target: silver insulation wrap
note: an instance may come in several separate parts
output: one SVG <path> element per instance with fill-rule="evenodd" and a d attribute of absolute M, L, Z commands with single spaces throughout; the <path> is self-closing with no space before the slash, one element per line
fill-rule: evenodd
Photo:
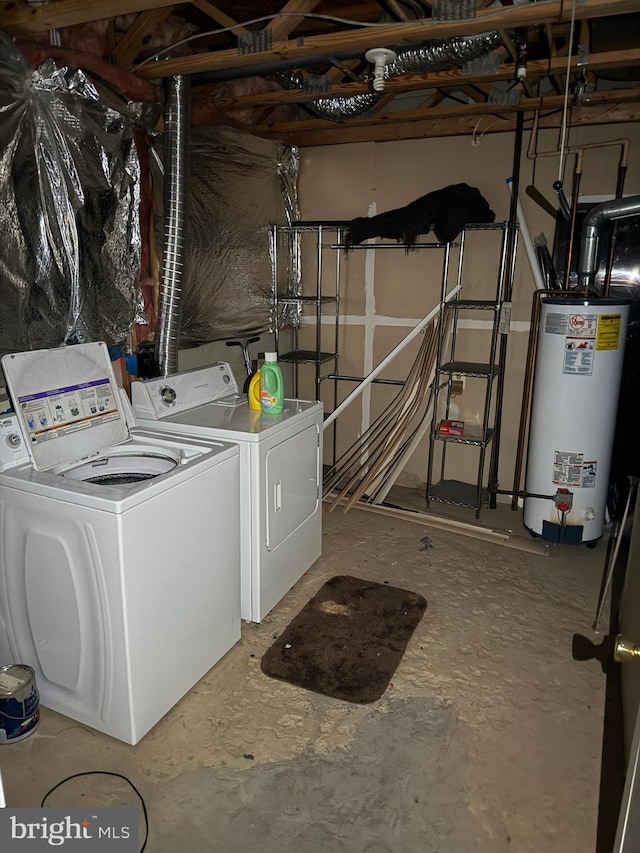
<path fill-rule="evenodd" d="M 418 48 L 399 51 L 395 60 L 384 67 L 384 78 L 389 79 L 403 74 L 445 70 L 454 67 L 459 67 L 472 60 L 483 56 L 503 42 L 498 32 L 488 32 L 466 37 L 454 38 L 444 41 L 431 41 Z M 383 95 L 375 92 L 343 98 L 322 98 L 305 104 L 305 109 L 319 117 L 331 120 L 342 120 L 359 116 L 371 109 Z M 276 81 L 286 89 L 304 89 L 304 80 L 296 73 L 283 73 L 275 76 Z M 368 70 L 362 76 L 363 80 L 373 79 L 373 72 Z"/>
<path fill-rule="evenodd" d="M 158 317 L 156 335 L 156 357 L 161 376 L 167 376 L 178 371 L 178 356 L 182 299 L 181 299 L 186 258 L 186 209 L 188 197 L 188 174 L 189 150 L 188 146 L 190 98 L 190 84 L 188 78 L 180 76 L 167 79 L 164 143 L 164 156 L 163 213 L 164 229 L 162 247 L 162 262 L 158 302 Z"/>
<path fill-rule="evenodd" d="M 112 345 L 125 339 L 141 305 L 137 282 L 140 266 L 140 170 L 126 104 L 100 89 L 81 71 L 48 60 L 35 72 L 9 39 L 0 33 L 0 288 L 0 351 L 15 351 L 102 340 Z"/>
<path fill-rule="evenodd" d="M 272 225 L 285 225 L 298 218 L 297 186 L 298 150 L 230 128 L 191 128 L 189 147 L 189 190 L 186 222 L 187 272 L 182 285 L 180 334 L 180 347 L 194 346 L 207 342 L 265 332 L 273 329 L 273 291 L 270 234 Z M 279 291 L 285 293 L 291 284 L 294 258 L 285 265 L 281 260 L 278 276 Z"/>

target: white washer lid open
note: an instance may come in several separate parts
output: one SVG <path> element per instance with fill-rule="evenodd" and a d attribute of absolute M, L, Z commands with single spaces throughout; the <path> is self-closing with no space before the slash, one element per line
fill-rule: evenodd
<path fill-rule="evenodd" d="M 3 370 L 29 454 L 36 470 L 45 471 L 57 466 L 81 460 L 96 454 L 101 450 L 126 441 L 129 437 L 129 429 L 120 407 L 121 402 L 107 346 L 103 341 L 53 349 L 23 352 L 4 356 L 2 360 Z"/>

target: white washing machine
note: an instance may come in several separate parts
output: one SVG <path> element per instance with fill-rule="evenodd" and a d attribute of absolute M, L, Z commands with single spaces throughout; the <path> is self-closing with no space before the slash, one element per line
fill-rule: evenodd
<path fill-rule="evenodd" d="M 0 418 L 0 665 L 17 662 L 33 666 L 42 705 L 133 745 L 138 742 L 240 638 L 239 527 L 239 454 L 236 444 L 128 429 L 106 346 L 101 342 L 52 350 L 28 352 L 3 357 L 2 364 L 17 414 Z"/>
<path fill-rule="evenodd" d="M 131 387 L 132 405 L 136 423 L 145 428 L 185 433 L 195 437 L 209 437 L 237 442 L 240 448 L 241 540 L 241 618 L 259 623 L 320 556 L 322 531 L 322 403 L 287 399 L 282 414 L 268 414 L 250 409 L 246 395 L 240 393 L 229 364 L 221 362 L 210 366 L 175 374 L 167 378 L 134 382 Z"/>

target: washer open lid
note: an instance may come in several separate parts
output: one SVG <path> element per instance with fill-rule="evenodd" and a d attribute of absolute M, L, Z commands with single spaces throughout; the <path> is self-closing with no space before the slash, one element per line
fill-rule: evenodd
<path fill-rule="evenodd" d="M 121 405 L 121 401 L 107 346 L 103 341 L 44 350 L 28 351 L 7 355 L 2 358 L 2 366 L 28 452 L 35 468 L 42 471 L 97 455 L 100 450 L 125 442 L 129 437 L 129 430 Z"/>

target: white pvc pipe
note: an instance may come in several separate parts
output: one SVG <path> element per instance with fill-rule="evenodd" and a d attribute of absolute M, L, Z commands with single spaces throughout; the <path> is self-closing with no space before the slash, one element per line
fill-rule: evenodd
<path fill-rule="evenodd" d="M 539 290 L 546 289 L 546 285 L 543 279 L 535 249 L 521 203 L 518 197 L 517 204 L 517 217 L 519 225 L 520 234 L 525 248 L 536 289 Z M 512 183 L 513 179 L 509 177 L 506 182 L 510 193 L 512 193 Z"/>
<path fill-rule="evenodd" d="M 433 319 L 440 312 L 440 303 L 433 308 L 431 312 L 416 325 L 405 337 L 361 382 L 324 421 L 323 429 L 327 428 L 336 418 L 345 409 L 357 398 L 386 367 Z M 460 285 L 455 285 L 445 297 L 445 302 L 449 302 L 461 289 Z"/>

